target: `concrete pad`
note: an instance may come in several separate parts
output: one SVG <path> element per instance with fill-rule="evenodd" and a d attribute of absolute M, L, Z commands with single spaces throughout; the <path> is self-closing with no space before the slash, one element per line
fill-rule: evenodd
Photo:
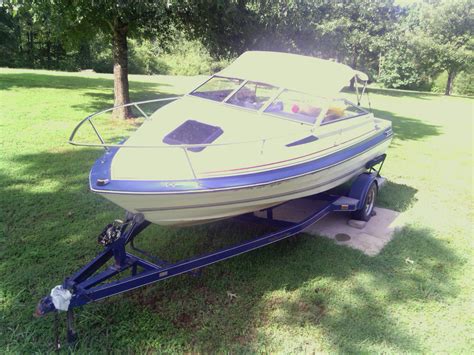
<path fill-rule="evenodd" d="M 309 234 L 327 237 L 333 240 L 338 244 L 347 246 L 361 251 L 367 255 L 372 256 L 379 254 L 382 249 L 392 238 L 395 231 L 403 226 L 402 215 L 398 212 L 382 208 L 375 208 L 376 215 L 372 217 L 368 223 L 356 224 L 356 228 L 347 223 L 350 221 L 350 213 L 338 212 L 333 212 L 318 222 L 307 228 L 304 232 Z M 297 221 L 308 216 L 314 211 L 315 205 L 319 201 L 313 201 L 306 199 L 295 200 L 275 209 L 273 213 L 275 219 L 287 221 Z M 265 217 L 265 212 L 260 212 L 255 215 Z"/>

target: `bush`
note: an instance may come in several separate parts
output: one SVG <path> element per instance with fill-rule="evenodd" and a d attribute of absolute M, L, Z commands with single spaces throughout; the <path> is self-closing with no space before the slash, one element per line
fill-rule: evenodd
<path fill-rule="evenodd" d="M 168 74 L 169 70 L 168 66 L 160 57 L 160 49 L 150 41 L 146 40 L 139 42 L 136 40 L 129 40 L 129 72 L 133 74 L 145 74 L 149 75 L 154 74 Z"/>
<path fill-rule="evenodd" d="M 57 62 L 56 66 L 58 70 L 65 71 L 78 71 L 81 69 L 80 66 L 77 61 L 77 53 L 76 51 L 72 51 L 67 53 L 60 58 Z M 46 65 L 42 65 L 41 67 L 47 67 Z"/>
<path fill-rule="evenodd" d="M 129 74 L 144 74 L 148 75 L 157 74 L 188 75 L 210 74 L 220 70 L 228 64 L 227 60 L 215 61 L 210 55 L 203 45 L 198 41 L 187 40 L 184 36 L 178 33 L 174 42 L 166 51 L 161 48 L 158 43 L 147 40 L 140 41 L 132 39 L 128 41 L 129 49 Z M 103 38 L 97 38 L 91 45 L 91 56 L 93 59 L 91 67 L 94 71 L 101 73 L 113 73 L 113 58 L 111 45 Z"/>
<path fill-rule="evenodd" d="M 113 73 L 113 62 L 112 47 L 105 35 L 98 34 L 89 44 L 90 48 L 89 50 L 91 59 L 91 68 L 80 68 L 83 69 L 92 69 L 96 72 L 101 73 Z"/>
<path fill-rule="evenodd" d="M 219 71 L 223 69 L 229 65 L 235 58 L 231 58 L 227 59 L 223 59 L 211 62 L 211 74 L 217 73 Z"/>
<path fill-rule="evenodd" d="M 210 54 L 200 42 L 195 40 L 188 40 L 182 35 L 178 34 L 175 43 L 170 47 L 169 51 L 162 56 L 163 61 L 169 66 L 169 74 L 176 75 L 188 75 L 211 74 L 214 61 Z"/>
<path fill-rule="evenodd" d="M 181 33 L 176 31 L 173 35 L 174 39 L 171 44 L 165 50 L 157 41 L 129 39 L 128 44 L 129 55 L 128 60 L 130 74 L 143 74 L 148 75 L 159 74 L 188 75 L 213 74 L 229 64 L 228 59 L 214 60 L 202 43 L 196 40 L 189 40 Z M 62 48 L 56 53 L 56 57 L 53 63 L 55 69 L 70 71 L 75 71 L 87 69 L 91 69 L 98 73 L 113 73 L 113 60 L 112 45 L 109 37 L 99 34 L 88 41 L 83 43 L 75 49 L 67 51 Z M 15 66 L 33 67 L 44 68 L 47 64 L 39 62 L 31 64 L 27 58 L 20 57 L 24 60 L 15 64 Z"/>
<path fill-rule="evenodd" d="M 456 94 L 461 95 L 465 95 L 474 96 L 474 71 L 472 70 L 470 71 L 461 72 L 455 79 L 453 91 Z"/>

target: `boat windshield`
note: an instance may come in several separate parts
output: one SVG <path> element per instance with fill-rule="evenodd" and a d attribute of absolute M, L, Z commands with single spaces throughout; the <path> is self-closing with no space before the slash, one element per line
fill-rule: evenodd
<path fill-rule="evenodd" d="M 289 90 L 285 90 L 266 108 L 264 112 L 274 114 L 293 120 L 310 124 L 314 124 L 317 118 L 325 107 L 327 107 L 327 99 L 313 96 L 299 92 Z"/>
<path fill-rule="evenodd" d="M 221 102 L 230 94 L 242 84 L 243 80 L 239 79 L 220 77 L 215 76 L 206 82 L 191 93 L 191 95 L 202 97 L 208 99 L 215 101 Z"/>
<path fill-rule="evenodd" d="M 277 87 L 266 84 L 254 82 L 249 81 L 243 86 L 233 95 L 227 100 L 227 103 L 242 107 L 258 110 L 269 100 L 276 95 L 278 89 Z"/>

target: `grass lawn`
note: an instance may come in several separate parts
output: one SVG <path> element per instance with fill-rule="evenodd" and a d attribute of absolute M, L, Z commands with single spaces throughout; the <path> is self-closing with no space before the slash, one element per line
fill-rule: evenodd
<path fill-rule="evenodd" d="M 370 257 L 326 239 L 302 235 L 204 269 L 200 277 L 184 275 L 78 309 L 76 324 L 80 339 L 74 348 L 78 352 L 237 352 L 431 352 L 472 353 L 474 349 L 473 297 L 474 293 L 473 212 L 473 99 L 418 93 L 376 89 L 370 95 L 375 114 L 392 120 L 395 136 L 383 171 L 390 183 L 379 195 L 379 205 L 404 212 L 407 224 L 378 256 Z M 101 154 L 101 150 L 72 147 L 65 142 L 77 122 L 88 114 L 112 104 L 112 77 L 107 75 L 0 69 L 0 352 L 25 353 L 53 351 L 53 316 L 37 319 L 32 316 L 37 302 L 65 277 L 102 250 L 95 237 L 107 223 L 124 215 L 122 210 L 88 191 L 88 174 L 93 161 Z M 166 259 L 175 259 L 206 251 L 247 238 L 253 231 L 225 221 L 214 225 L 182 229 L 172 229 L 155 226 L 146 231 L 142 244 Z M 131 76 L 132 99 L 136 100 L 183 92 L 199 80 L 195 78 Z M 128 127 L 128 123 L 104 121 L 108 134 L 113 135 Z M 236 294 L 237 298 L 229 299 L 228 292 Z"/>

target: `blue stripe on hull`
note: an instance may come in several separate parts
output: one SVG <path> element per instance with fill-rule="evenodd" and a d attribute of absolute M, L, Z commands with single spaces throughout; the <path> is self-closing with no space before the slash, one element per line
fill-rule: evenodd
<path fill-rule="evenodd" d="M 299 176 L 327 168 L 358 155 L 374 147 L 391 138 L 391 134 L 387 135 L 385 130 L 378 135 L 356 145 L 317 159 L 297 165 L 256 173 L 234 176 L 206 178 L 194 180 L 166 180 L 161 181 L 153 180 L 111 180 L 110 173 L 110 169 L 113 158 L 119 148 L 113 148 L 96 161 L 91 170 L 90 177 L 90 188 L 96 192 L 111 193 L 129 192 L 134 193 L 165 193 L 196 192 L 209 190 L 235 188 L 247 186 L 266 184 Z M 97 185 L 97 179 L 107 179 L 111 182 L 103 186 Z"/>

